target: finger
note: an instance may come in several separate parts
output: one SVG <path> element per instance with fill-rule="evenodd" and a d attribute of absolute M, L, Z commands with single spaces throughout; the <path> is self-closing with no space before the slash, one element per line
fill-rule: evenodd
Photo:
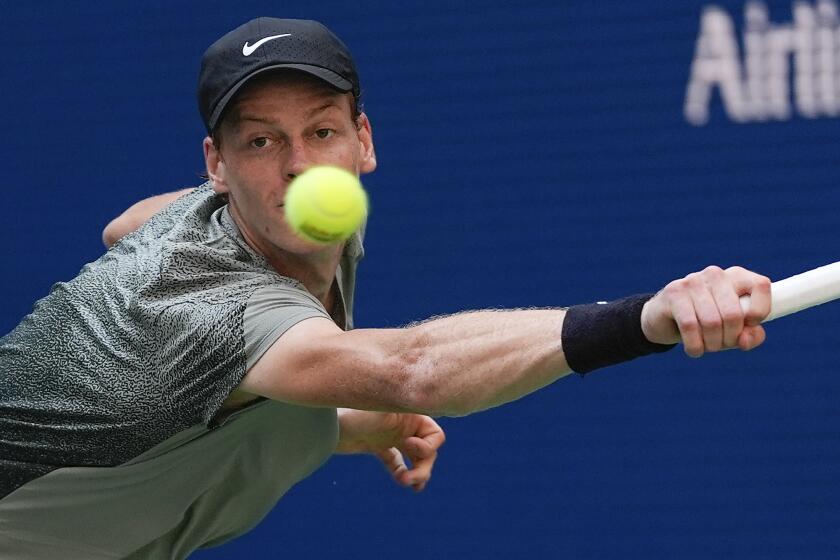
<path fill-rule="evenodd" d="M 738 338 L 742 331 L 744 326 L 744 313 L 741 307 L 738 292 L 734 282 L 730 278 L 726 277 L 723 281 L 714 282 L 710 287 L 713 296 L 718 309 L 718 313 L 721 319 L 722 327 L 722 344 L 723 348 L 734 348 L 738 342 Z"/>
<path fill-rule="evenodd" d="M 704 349 L 704 344 L 701 333 L 700 326 L 691 297 L 685 292 L 676 293 L 669 297 L 670 301 L 671 313 L 679 331 L 685 353 L 691 357 L 698 357 L 702 356 Z"/>
<path fill-rule="evenodd" d="M 407 451 L 412 462 L 413 468 L 410 474 L 413 489 L 417 492 L 424 490 L 430 479 L 437 457 L 437 451 L 446 439 L 444 433 L 434 421 L 429 422 L 434 426 L 434 430 L 426 432 L 424 438 L 413 437 L 407 439 L 406 443 L 407 447 Z"/>
<path fill-rule="evenodd" d="M 387 470 L 392 474 L 394 474 L 403 469 L 407 469 L 404 459 L 399 451 L 395 448 L 390 448 L 375 454 L 380 459 Z"/>
<path fill-rule="evenodd" d="M 387 452 L 381 452 L 387 462 L 387 466 L 395 481 L 402 486 L 411 487 L 416 491 L 421 491 L 426 485 L 431 477 L 431 471 L 437 454 L 435 454 L 425 459 L 419 459 L 412 466 L 408 466 L 402 453 L 397 448 L 392 448 Z"/>
<path fill-rule="evenodd" d="M 407 479 L 409 479 L 412 484 L 428 480 L 431 476 L 432 469 L 437 458 L 437 453 L 433 451 L 429 455 L 422 457 L 418 456 L 414 457 L 410 456 L 411 462 L 411 467 L 408 471 Z"/>
<path fill-rule="evenodd" d="M 424 415 L 423 421 L 418 428 L 415 435 L 425 441 L 435 450 L 441 447 L 445 442 L 446 437 L 444 432 L 440 425 L 436 421 L 430 417 Z"/>
<path fill-rule="evenodd" d="M 750 304 L 745 316 L 745 324 L 752 326 L 760 324 L 771 311 L 771 282 L 769 278 L 749 271 L 740 267 L 731 267 L 725 271 L 731 277 L 738 296 L 750 294 Z"/>
<path fill-rule="evenodd" d="M 405 474 L 409 471 L 401 452 L 397 449 L 393 447 L 375 454 L 380 459 L 394 479 L 405 486 L 409 483 L 404 482 Z"/>
<path fill-rule="evenodd" d="M 403 448 L 409 455 L 412 461 L 428 457 L 435 453 L 437 448 L 434 443 L 422 438 L 412 436 L 406 439 L 403 444 Z"/>
<path fill-rule="evenodd" d="M 723 342 L 723 328 L 721 315 L 714 298 L 708 287 L 704 285 L 703 287 L 693 291 L 692 295 L 695 307 L 695 311 L 700 325 L 705 351 L 717 352 L 722 348 Z"/>
<path fill-rule="evenodd" d="M 404 453 L 408 454 L 412 466 L 408 471 L 405 479 L 416 489 L 418 485 L 424 485 L 429 481 L 437 456 L 437 452 L 423 441 L 418 439 L 417 442 L 413 442 L 404 449 Z M 420 445 L 415 445 L 418 441 Z"/>
<path fill-rule="evenodd" d="M 738 347 L 744 351 L 748 351 L 762 344 L 765 340 L 766 336 L 766 332 L 762 326 L 758 325 L 756 326 L 746 326 L 738 338 Z"/>
<path fill-rule="evenodd" d="M 401 476 L 401 481 L 410 486 L 417 491 L 423 490 L 431 479 L 433 466 L 436 457 L 432 457 L 432 458 L 421 460 L 410 470 L 405 474 Z"/>

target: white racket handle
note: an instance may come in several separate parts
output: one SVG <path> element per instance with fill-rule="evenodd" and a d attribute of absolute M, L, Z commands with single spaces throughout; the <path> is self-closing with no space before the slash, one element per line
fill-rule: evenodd
<path fill-rule="evenodd" d="M 771 283 L 771 312 L 763 322 L 765 322 L 840 298 L 840 261 Z M 745 295 L 740 298 L 741 309 L 745 312 L 749 309 L 750 301 L 750 295 Z"/>

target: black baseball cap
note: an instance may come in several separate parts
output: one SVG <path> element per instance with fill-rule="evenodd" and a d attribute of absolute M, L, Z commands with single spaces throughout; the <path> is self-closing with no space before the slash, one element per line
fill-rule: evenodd
<path fill-rule="evenodd" d="M 263 72 L 285 68 L 303 71 L 324 81 L 341 92 L 351 92 L 357 99 L 360 94 L 359 80 L 355 65 L 349 51 L 342 41 L 323 25 L 316 21 L 262 17 L 252 20 L 228 33 L 211 45 L 203 55 L 198 84 L 198 102 L 200 113 L 209 134 L 218 124 L 224 109 L 239 89 L 250 79 Z"/>

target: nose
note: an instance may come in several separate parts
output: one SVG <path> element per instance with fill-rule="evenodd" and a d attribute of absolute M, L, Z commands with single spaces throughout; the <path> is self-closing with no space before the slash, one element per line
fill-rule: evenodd
<path fill-rule="evenodd" d="M 284 163 L 283 173 L 287 181 L 291 181 L 307 169 L 312 166 L 312 162 L 306 146 L 302 141 L 291 143 L 288 157 Z"/>

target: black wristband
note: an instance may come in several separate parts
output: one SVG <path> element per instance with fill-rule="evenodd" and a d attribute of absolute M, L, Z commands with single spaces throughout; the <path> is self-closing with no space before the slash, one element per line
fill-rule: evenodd
<path fill-rule="evenodd" d="M 664 352 L 673 348 L 676 344 L 663 345 L 651 342 L 644 335 L 641 325 L 641 313 L 644 305 L 655 294 L 640 294 L 607 303 L 578 305 L 570 307 L 566 312 L 561 334 L 562 346 L 567 363 L 574 372 L 584 374 L 599 368 L 630 360 L 647 354 Z"/>

